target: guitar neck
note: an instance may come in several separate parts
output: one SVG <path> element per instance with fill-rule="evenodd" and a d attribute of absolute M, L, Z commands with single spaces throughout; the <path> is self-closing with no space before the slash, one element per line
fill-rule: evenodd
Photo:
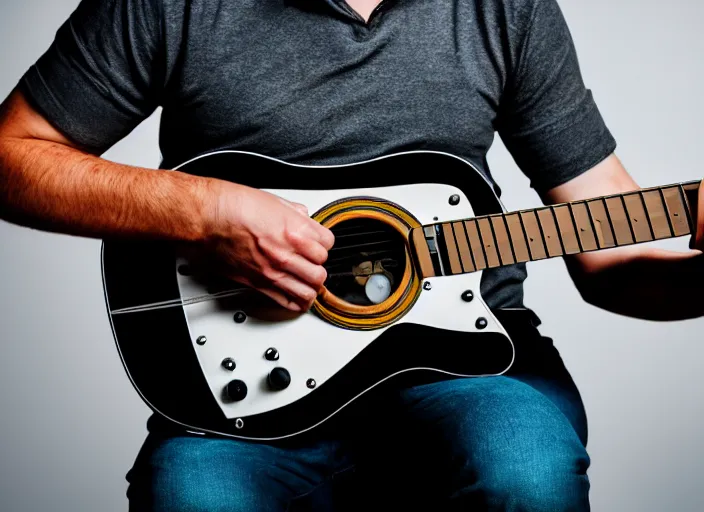
<path fill-rule="evenodd" d="M 412 230 L 410 234 L 413 249 L 423 277 L 454 275 L 526 262 L 688 235 L 695 231 L 697 214 L 696 210 L 698 191 L 701 181 L 683 183 L 644 189 L 624 193 L 512 212 L 426 225 Z"/>

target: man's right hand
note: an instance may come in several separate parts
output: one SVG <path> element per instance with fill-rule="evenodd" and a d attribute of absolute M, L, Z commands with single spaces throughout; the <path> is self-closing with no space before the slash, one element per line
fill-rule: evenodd
<path fill-rule="evenodd" d="M 30 105 L 19 91 L 15 91 L 0 107 L 0 218 L 34 228 L 82 236 L 105 238 L 139 237 L 173 241 L 206 256 L 218 265 L 207 269 L 260 291 L 284 307 L 294 311 L 305 311 L 312 305 L 326 278 L 326 272 L 322 265 L 334 241 L 333 233 L 308 217 L 306 208 L 263 191 L 225 181 L 195 176 L 176 171 L 153 170 L 122 165 L 87 153 L 59 132 Z"/>
<path fill-rule="evenodd" d="M 323 266 L 334 243 L 334 236 L 331 231 L 310 218 L 306 207 L 261 190 L 225 182 L 216 182 L 216 195 L 211 215 L 211 227 L 204 249 L 205 257 L 214 259 L 215 270 L 219 275 L 251 287 L 266 295 L 285 308 L 295 311 L 305 311 L 309 309 L 320 291 L 327 277 L 327 272 Z"/>

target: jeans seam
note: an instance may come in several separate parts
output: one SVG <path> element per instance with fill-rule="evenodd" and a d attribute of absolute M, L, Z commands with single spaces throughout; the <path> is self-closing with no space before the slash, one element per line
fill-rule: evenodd
<path fill-rule="evenodd" d="M 351 465 L 342 469 L 335 470 L 326 475 L 321 482 L 309 490 L 305 492 L 295 496 L 289 500 L 286 506 L 285 512 L 289 512 L 292 504 L 294 501 L 304 497 L 312 494 L 326 484 L 331 482 L 339 475 L 346 472 L 353 470 L 356 466 L 355 464 L 351 464 Z"/>

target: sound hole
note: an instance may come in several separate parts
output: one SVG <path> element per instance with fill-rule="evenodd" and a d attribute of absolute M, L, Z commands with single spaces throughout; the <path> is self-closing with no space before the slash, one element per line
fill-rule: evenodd
<path fill-rule="evenodd" d="M 392 227 L 378 220 L 364 218 L 344 221 L 331 228 L 336 237 L 334 246 L 329 252 L 328 260 L 325 265 L 328 275 L 325 286 L 333 295 L 355 305 L 366 306 L 379 304 L 395 291 L 402 279 L 406 264 L 406 242 L 399 232 Z"/>

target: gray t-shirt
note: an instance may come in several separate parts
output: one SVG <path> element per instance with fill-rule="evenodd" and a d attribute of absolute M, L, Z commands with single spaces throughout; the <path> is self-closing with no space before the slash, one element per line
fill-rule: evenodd
<path fill-rule="evenodd" d="M 485 157 L 497 132 L 534 188 L 541 193 L 588 170 L 613 152 L 616 146 L 581 76 L 570 32 L 555 0 L 385 0 L 367 25 L 341 0 L 84 0 L 59 31 L 52 46 L 21 80 L 20 87 L 39 111 L 67 137 L 93 151 L 104 152 L 159 107 L 163 107 L 160 138 L 163 168 L 171 168 L 197 155 L 224 148 L 251 151 L 298 164 L 331 165 L 366 160 L 386 154 L 417 149 L 441 150 L 467 159 L 491 179 Z M 482 293 L 491 307 L 518 307 L 523 303 L 524 264 L 483 272 Z M 269 188 L 276 188 L 276 176 L 271 176 Z M 306 175 L 301 173 L 301 186 L 305 189 Z"/>

